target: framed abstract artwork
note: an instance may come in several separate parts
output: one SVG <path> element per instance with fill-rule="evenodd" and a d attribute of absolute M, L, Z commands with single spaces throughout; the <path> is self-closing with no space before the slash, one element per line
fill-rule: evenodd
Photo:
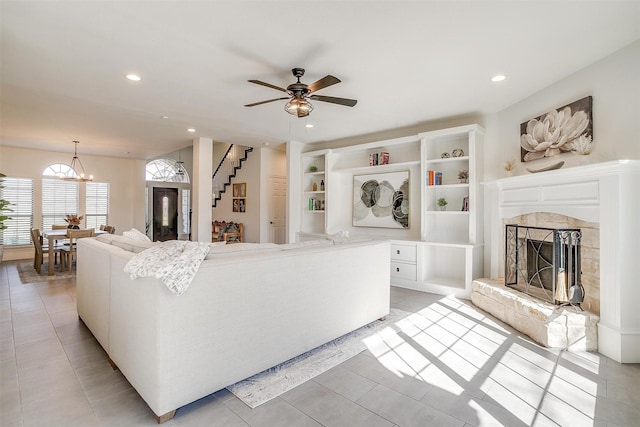
<path fill-rule="evenodd" d="M 354 175 L 353 180 L 353 226 L 367 227 L 396 228 L 405 229 L 409 227 L 409 171 L 396 172 L 362 175 Z"/>

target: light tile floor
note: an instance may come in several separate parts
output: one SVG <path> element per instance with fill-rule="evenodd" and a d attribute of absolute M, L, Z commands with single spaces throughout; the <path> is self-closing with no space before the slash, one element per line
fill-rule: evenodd
<path fill-rule="evenodd" d="M 414 314 L 397 324 L 401 332 L 388 331 L 381 337 L 368 340 L 368 350 L 277 398 L 252 410 L 224 389 L 180 409 L 165 426 L 569 426 L 640 426 L 640 364 L 621 365 L 597 353 L 575 353 L 541 348 L 499 321 L 476 309 L 467 301 L 392 287 L 392 306 Z M 14 262 L 3 262 L 0 266 L 0 426 L 155 426 L 152 413 L 119 371 L 112 371 L 102 349 L 77 317 L 74 279 L 34 284 L 21 284 Z"/>

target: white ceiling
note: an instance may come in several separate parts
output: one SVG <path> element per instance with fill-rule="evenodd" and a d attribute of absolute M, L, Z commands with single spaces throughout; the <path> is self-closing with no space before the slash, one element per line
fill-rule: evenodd
<path fill-rule="evenodd" d="M 1 1 L 0 6 L 1 38 L 1 144 L 59 151 L 73 151 L 72 140 L 80 140 L 79 153 L 124 157 L 149 158 L 187 146 L 194 137 L 209 137 L 215 140 L 250 145 L 296 140 L 310 143 L 408 126 L 455 116 L 497 112 L 640 38 L 640 1 L 534 1 L 528 2 L 436 1 L 290 1 Z M 308 70 L 302 81 L 308 84 L 330 73 L 343 81 L 317 94 L 358 99 L 354 108 L 318 102 L 308 118 L 299 119 L 283 111 L 285 100 L 246 109 L 245 104 L 282 96 L 282 92 L 246 82 L 253 78 L 284 87 L 295 81 L 289 69 L 297 66 Z M 124 75 L 135 71 L 144 79 L 136 84 L 125 79 Z M 489 77 L 502 72 L 509 78 L 500 84 L 492 83 Z M 313 130 L 303 127 L 308 122 L 315 124 Z M 193 134 L 186 132 L 187 126 L 198 130 Z"/>

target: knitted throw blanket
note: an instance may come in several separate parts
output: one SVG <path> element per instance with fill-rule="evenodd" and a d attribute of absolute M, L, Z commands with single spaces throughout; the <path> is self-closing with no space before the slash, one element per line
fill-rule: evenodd
<path fill-rule="evenodd" d="M 138 277 L 154 277 L 159 279 L 173 292 L 178 295 L 184 293 L 196 274 L 201 263 L 210 250 L 210 244 L 205 242 L 177 241 L 173 240 L 160 243 L 137 254 L 126 264 L 124 271 L 130 274 L 132 280 Z"/>

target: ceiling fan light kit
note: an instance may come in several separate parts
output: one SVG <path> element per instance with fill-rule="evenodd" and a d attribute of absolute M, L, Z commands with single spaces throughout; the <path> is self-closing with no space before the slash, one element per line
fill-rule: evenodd
<path fill-rule="evenodd" d="M 311 111 L 313 111 L 313 105 L 304 99 L 300 99 L 294 98 L 285 105 L 284 109 L 290 114 L 295 115 L 299 117 L 304 117 L 308 116 Z"/>
<path fill-rule="evenodd" d="M 257 80 L 248 80 L 249 82 L 257 84 L 287 93 L 289 97 L 283 97 L 267 100 L 245 105 L 245 107 L 251 107 L 280 100 L 289 100 L 284 108 L 288 113 L 300 117 L 307 117 L 314 107 L 308 100 L 314 100 L 352 107 L 356 105 L 357 100 L 352 99 L 331 97 L 312 94 L 315 92 L 322 89 L 341 82 L 338 78 L 328 75 L 317 81 L 308 85 L 301 82 L 300 79 L 306 71 L 302 68 L 292 68 L 292 74 L 297 78 L 297 82 L 289 85 L 286 89 L 264 82 Z"/>

